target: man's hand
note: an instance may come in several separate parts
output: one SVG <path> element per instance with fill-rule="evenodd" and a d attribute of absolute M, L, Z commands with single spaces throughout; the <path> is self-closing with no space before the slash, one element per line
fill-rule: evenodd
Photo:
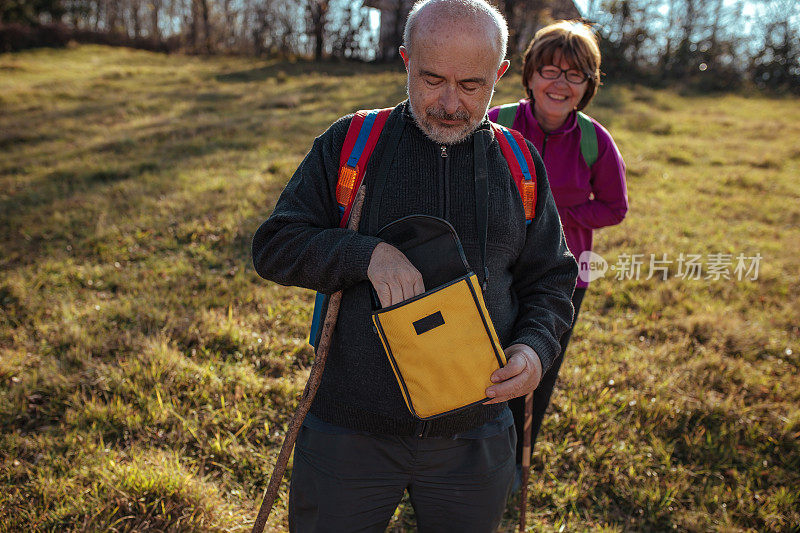
<path fill-rule="evenodd" d="M 486 396 L 492 399 L 484 403 L 485 405 L 503 402 L 526 394 L 536 389 L 542 377 L 542 367 L 540 359 L 533 349 L 523 344 L 514 344 L 504 350 L 508 362 L 505 366 L 495 371 L 490 378 L 494 384 L 486 389 Z"/>
<path fill-rule="evenodd" d="M 369 279 L 378 295 L 383 308 L 403 301 L 423 293 L 425 290 L 422 276 L 401 251 L 385 242 L 381 242 L 374 248 L 369 264 L 367 274 Z"/>

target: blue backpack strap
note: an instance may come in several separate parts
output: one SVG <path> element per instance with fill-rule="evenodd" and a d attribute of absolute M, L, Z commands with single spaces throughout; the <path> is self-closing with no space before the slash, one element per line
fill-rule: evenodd
<path fill-rule="evenodd" d="M 346 227 L 353 201 L 363 178 L 367 164 L 381 134 L 392 108 L 384 109 L 362 110 L 355 113 L 348 129 L 340 155 L 340 166 L 336 190 L 336 196 L 340 209 L 340 227 Z"/>
<path fill-rule="evenodd" d="M 597 161 L 598 155 L 598 144 L 597 135 L 594 124 L 588 116 L 581 112 L 577 112 L 577 120 L 581 133 L 580 148 L 582 156 L 588 167 L 590 167 Z"/>
<path fill-rule="evenodd" d="M 319 338 L 321 328 L 324 317 L 322 315 L 323 309 L 326 307 L 327 295 L 320 292 L 316 292 L 311 326 L 309 334 L 309 342 L 314 348 L 316 350 Z"/>
<path fill-rule="evenodd" d="M 525 213 L 526 224 L 530 224 L 535 215 L 537 188 L 537 177 L 532 155 L 522 134 L 493 122 L 492 127 L 501 149 L 501 152 L 505 158 L 522 200 Z"/>

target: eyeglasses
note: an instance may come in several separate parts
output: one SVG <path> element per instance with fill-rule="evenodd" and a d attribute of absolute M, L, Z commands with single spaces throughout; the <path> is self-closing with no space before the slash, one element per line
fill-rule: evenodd
<path fill-rule="evenodd" d="M 565 70 L 553 65 L 546 65 L 538 68 L 537 71 L 542 78 L 550 80 L 558 79 L 562 73 L 565 75 L 565 79 L 570 83 L 578 85 L 583 83 L 589 79 L 588 75 L 576 69 L 571 69 Z"/>

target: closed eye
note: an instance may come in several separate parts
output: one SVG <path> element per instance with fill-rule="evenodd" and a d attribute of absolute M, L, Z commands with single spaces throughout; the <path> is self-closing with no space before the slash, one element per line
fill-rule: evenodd
<path fill-rule="evenodd" d="M 439 77 L 427 75 L 422 77 L 424 78 L 423 79 L 427 85 L 432 87 L 440 85 L 443 81 L 443 79 Z"/>

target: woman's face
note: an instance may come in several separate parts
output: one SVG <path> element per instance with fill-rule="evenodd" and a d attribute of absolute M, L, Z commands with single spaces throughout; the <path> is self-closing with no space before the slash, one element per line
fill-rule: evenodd
<path fill-rule="evenodd" d="M 580 84 L 574 84 L 567 81 L 563 72 L 557 79 L 544 79 L 536 69 L 527 84 L 533 95 L 535 102 L 535 111 L 551 120 L 558 119 L 565 120 L 569 114 L 574 110 L 583 97 L 588 87 L 587 80 Z M 557 50 L 553 57 L 552 64 L 564 70 L 577 69 L 563 58 L 561 52 Z"/>

